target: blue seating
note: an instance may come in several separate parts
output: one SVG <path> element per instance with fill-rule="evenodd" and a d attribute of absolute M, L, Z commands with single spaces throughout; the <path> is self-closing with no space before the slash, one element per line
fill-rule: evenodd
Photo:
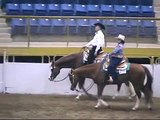
<path fill-rule="evenodd" d="M 73 16 L 74 11 L 73 6 L 72 4 L 61 4 L 61 9 L 62 15 L 67 16 Z"/>
<path fill-rule="evenodd" d="M 11 29 L 12 27 L 11 31 L 11 35 L 19 35 L 26 34 L 26 19 L 18 18 L 12 18 L 11 23 Z"/>
<path fill-rule="evenodd" d="M 89 0 L 89 3 L 87 3 L 93 5 L 97 5 L 101 4 L 101 0 Z"/>
<path fill-rule="evenodd" d="M 144 6 L 152 6 L 153 4 L 153 0 L 140 0 L 139 3 L 139 5 Z"/>
<path fill-rule="evenodd" d="M 100 12 L 101 10 L 101 15 L 104 16 L 113 16 L 114 15 L 113 12 L 114 14 L 113 7 L 112 5 L 101 5 L 100 10 L 101 8 Z"/>
<path fill-rule="evenodd" d="M 90 27 L 89 34 L 92 35 L 95 33 L 95 28 L 94 24 L 97 23 L 101 23 L 103 21 L 99 19 L 89 19 L 89 25 Z"/>
<path fill-rule="evenodd" d="M 76 35 L 78 33 L 77 28 L 77 21 L 74 19 L 70 19 L 68 20 L 67 18 L 66 23 L 67 27 L 69 27 L 69 29 L 68 34 L 72 35 Z"/>
<path fill-rule="evenodd" d="M 36 4 L 38 3 L 43 4 L 49 4 L 50 3 L 61 4 L 65 1 L 63 0 L 7 0 L 7 3 L 19 3 L 17 4 L 25 3 Z M 66 0 L 66 1 L 67 1 L 68 0 Z"/>
<path fill-rule="evenodd" d="M 47 6 L 48 14 L 46 15 L 53 16 L 60 16 L 61 15 L 60 6 L 59 4 L 48 4 Z"/>
<path fill-rule="evenodd" d="M 75 9 L 75 15 L 80 16 L 86 16 L 87 14 L 87 6 L 85 5 L 77 4 L 76 3 L 74 7 Z"/>
<path fill-rule="evenodd" d="M 40 4 L 50 4 L 58 2 L 57 0 L 31 0 L 33 1 L 29 3 Z M 62 0 L 58 0 L 60 1 Z"/>
<path fill-rule="evenodd" d="M 20 8 L 19 4 L 7 4 L 6 9 L 6 14 L 9 15 L 17 15 L 21 14 Z"/>
<path fill-rule="evenodd" d="M 87 5 L 88 16 L 99 16 L 100 14 L 100 10 L 98 5 Z"/>
<path fill-rule="evenodd" d="M 128 20 L 117 20 L 115 21 L 116 25 L 116 32 L 117 36 L 118 34 L 122 34 L 127 36 L 129 34 L 128 29 Z"/>
<path fill-rule="evenodd" d="M 129 35 L 130 36 L 134 37 L 138 35 L 138 37 L 140 32 L 141 26 L 141 21 L 139 20 L 129 20 L 129 27 L 128 31 Z"/>
<path fill-rule="evenodd" d="M 63 4 L 64 1 L 62 0 L 49 0 L 51 5 L 51 3 L 56 4 Z"/>
<path fill-rule="evenodd" d="M 128 16 L 131 17 L 136 17 L 140 16 L 140 7 L 138 6 L 133 5 L 129 5 L 128 8 Z"/>
<path fill-rule="evenodd" d="M 115 1 L 113 0 L 101 0 L 101 4 L 106 5 L 113 5 Z"/>
<path fill-rule="evenodd" d="M 126 5 L 128 0 L 113 0 L 113 4 L 118 5 Z"/>
<path fill-rule="evenodd" d="M 102 22 L 105 26 L 106 24 L 106 34 L 109 36 L 113 36 L 117 35 L 116 29 L 116 25 L 115 20 L 111 19 L 106 19 L 108 20 L 103 20 Z"/>
<path fill-rule="evenodd" d="M 141 6 L 141 16 L 144 17 L 154 17 L 154 13 L 153 6 Z"/>
<path fill-rule="evenodd" d="M 35 15 L 45 16 L 47 13 L 47 8 L 46 4 L 34 4 Z"/>
<path fill-rule="evenodd" d="M 140 2 L 140 0 L 127 0 L 126 3 L 128 5 L 135 6 L 139 6 Z"/>
<path fill-rule="evenodd" d="M 59 4 L 76 4 L 77 2 L 77 0 L 58 0 L 61 1 Z"/>
<path fill-rule="evenodd" d="M 156 25 L 155 21 L 151 20 L 143 20 L 142 22 L 142 26 L 140 30 L 140 35 L 144 37 L 155 37 L 157 34 L 156 29 Z"/>
<path fill-rule="evenodd" d="M 126 16 L 127 12 L 126 7 L 125 5 L 116 5 L 114 6 L 115 16 Z"/>
<path fill-rule="evenodd" d="M 78 35 L 88 35 L 89 33 L 89 20 L 87 19 L 78 19 L 77 22 L 78 28 L 77 29 Z"/>
<path fill-rule="evenodd" d="M 128 17 L 126 16 L 133 17 L 154 17 L 153 0 L 5 0 L 10 4 L 7 4 L 6 9 L 6 13 L 9 15 L 40 15 L 47 16 L 45 15 L 54 16 L 75 16 L 73 15 L 80 16 L 113 16 Z M 107 35 L 111 35 L 114 36 L 120 33 L 129 36 L 135 36 L 139 35 L 144 36 L 156 36 L 156 26 L 154 21 L 148 20 L 150 21 L 127 20 L 118 20 L 106 19 L 102 20 L 98 19 L 55 19 L 51 20 L 47 19 L 30 19 L 31 26 L 31 34 L 47 34 L 62 35 L 66 35 L 68 30 L 68 34 L 77 35 L 90 35 L 95 33 L 95 29 L 94 24 L 98 22 L 102 22 L 106 27 L 106 31 Z M 26 33 L 27 24 L 26 19 L 16 19 L 19 23 L 23 23 L 23 27 L 16 25 L 12 27 L 14 29 L 20 33 Z M 14 31 L 13 32 L 14 35 Z"/>
<path fill-rule="evenodd" d="M 85 2 L 83 0 L 78 2 L 77 2 L 73 0 L 50 0 L 52 1 L 46 0 L 48 1 L 40 0 L 36 0 L 36 2 L 34 1 L 33 3 L 39 2 L 46 3 L 44 4 L 8 4 L 6 8 L 6 12 L 7 14 L 16 15 L 20 14 L 25 15 L 44 15 L 42 16 L 48 15 L 55 16 L 59 15 L 66 16 L 75 16 L 73 15 L 84 16 L 86 15 L 91 16 L 116 16 L 127 17 L 125 16 L 134 17 L 141 17 L 139 16 L 146 17 L 154 17 L 155 13 L 154 12 L 153 6 L 146 5 L 149 4 L 148 2 L 143 5 L 140 5 L 141 1 L 140 3 L 139 0 L 112 0 L 101 0 L 99 1 L 95 0 L 85 0 Z M 87 1 L 88 1 L 88 4 L 86 6 L 85 3 Z M 84 3 L 84 5 L 82 4 L 79 3 Z M 148 1 L 152 1 L 152 2 L 154 1 L 150 0 Z M 51 1 L 53 2 L 51 5 Z M 34 13 L 33 11 L 34 8 Z"/>
<path fill-rule="evenodd" d="M 51 20 L 49 19 L 40 19 L 38 20 L 39 26 L 38 34 L 43 34 L 48 35 L 46 34 L 51 34 Z"/>
<path fill-rule="evenodd" d="M 89 4 L 89 0 L 78 0 L 78 4 L 87 5 Z"/>
<path fill-rule="evenodd" d="M 22 15 L 33 15 L 34 13 L 34 9 L 32 4 L 20 4 L 20 8 Z"/>
<path fill-rule="evenodd" d="M 39 24 L 38 19 L 30 19 L 30 34 L 34 35 L 37 34 L 38 34 Z"/>
<path fill-rule="evenodd" d="M 54 19 L 52 20 L 51 21 L 51 25 L 52 27 L 51 34 L 58 35 L 62 35 L 66 34 L 66 27 L 65 20 L 63 19 Z"/>

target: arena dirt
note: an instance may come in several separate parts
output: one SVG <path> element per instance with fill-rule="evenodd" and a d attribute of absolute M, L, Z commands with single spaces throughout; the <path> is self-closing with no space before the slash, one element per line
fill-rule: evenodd
<path fill-rule="evenodd" d="M 75 96 L 69 96 L 47 95 L 25 95 L 5 94 L 0 94 L 0 118 L 39 118 L 37 119 L 44 118 L 55 118 L 60 119 L 58 118 L 72 119 L 70 118 L 76 119 L 81 118 L 85 119 L 98 118 L 98 119 L 102 118 L 107 119 L 107 118 L 112 119 L 151 119 L 160 119 L 160 99 L 156 98 L 154 98 L 153 103 L 154 101 L 153 110 L 149 111 L 146 107 L 142 98 L 141 102 L 140 109 L 136 111 L 132 111 L 131 109 L 134 104 L 134 101 L 131 101 L 126 98 L 128 97 L 119 97 L 115 100 L 112 100 L 111 97 L 105 97 L 105 98 L 111 106 L 111 108 L 108 108 L 102 107 L 98 109 L 94 109 L 94 105 L 96 104 L 96 100 L 90 99 L 89 98 L 85 96 L 86 97 L 83 96 L 80 101 L 73 100 Z"/>

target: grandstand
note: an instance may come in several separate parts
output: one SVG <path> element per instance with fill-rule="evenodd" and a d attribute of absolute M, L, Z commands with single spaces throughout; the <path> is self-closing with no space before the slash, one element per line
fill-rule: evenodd
<path fill-rule="evenodd" d="M 94 23 L 98 22 L 102 22 L 106 26 L 106 30 L 104 31 L 106 38 L 106 43 L 107 47 L 113 47 L 116 41 L 114 37 L 121 33 L 127 37 L 127 47 L 136 48 L 142 48 L 146 47 L 155 48 L 159 48 L 160 35 L 160 30 L 159 28 L 160 22 L 156 20 L 156 17 L 159 17 L 160 13 L 159 4 L 158 0 L 139 0 L 2 0 L 1 10 L 0 14 L 3 15 L 12 16 L 13 18 L 8 17 L 7 19 L 3 18 L 0 19 L 0 42 L 2 42 L 1 47 L 9 46 L 14 47 L 23 47 L 28 45 L 27 42 L 30 42 L 31 47 L 62 47 L 62 48 L 67 46 L 72 47 L 80 47 L 90 40 L 94 34 Z"/>

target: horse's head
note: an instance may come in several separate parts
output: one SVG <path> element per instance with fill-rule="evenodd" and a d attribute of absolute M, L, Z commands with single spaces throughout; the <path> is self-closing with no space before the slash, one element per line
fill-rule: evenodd
<path fill-rule="evenodd" d="M 72 68 L 70 74 L 69 72 L 69 77 L 71 84 L 71 88 L 69 88 L 73 91 L 74 91 L 77 85 L 78 81 L 78 75 L 77 77 L 73 69 Z"/>
<path fill-rule="evenodd" d="M 55 65 L 55 63 L 56 62 L 52 61 L 51 66 L 51 74 L 49 80 L 52 81 L 55 79 L 60 72 L 60 67 Z"/>

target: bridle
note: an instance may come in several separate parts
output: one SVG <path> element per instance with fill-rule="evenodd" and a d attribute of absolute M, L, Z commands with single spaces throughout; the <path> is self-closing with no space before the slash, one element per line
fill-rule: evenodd
<path fill-rule="evenodd" d="M 69 74 L 68 74 L 62 79 L 57 80 L 53 79 L 53 82 L 59 82 L 63 81 L 69 77 Z M 50 66 L 52 70 L 53 72 L 56 67 L 55 64 L 54 65 L 52 65 Z M 51 82 L 51 77 L 49 79 Z M 54 58 L 54 64 L 55 62 L 55 60 Z M 53 67 L 52 68 L 52 66 L 53 66 Z"/>

